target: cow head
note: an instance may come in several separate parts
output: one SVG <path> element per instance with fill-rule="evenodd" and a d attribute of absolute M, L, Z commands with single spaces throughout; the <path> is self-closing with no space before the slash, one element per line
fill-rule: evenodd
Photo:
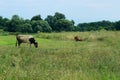
<path fill-rule="evenodd" d="M 39 47 L 38 46 L 38 43 L 36 42 L 34 38 L 30 38 L 30 40 L 29 38 L 30 44 L 34 44 L 35 48 Z"/>
<path fill-rule="evenodd" d="M 36 41 L 34 44 L 35 48 L 38 48 L 38 43 Z"/>

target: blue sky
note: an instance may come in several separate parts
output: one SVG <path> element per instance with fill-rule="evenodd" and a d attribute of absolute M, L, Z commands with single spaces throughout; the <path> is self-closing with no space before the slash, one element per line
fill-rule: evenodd
<path fill-rule="evenodd" d="M 76 24 L 86 22 L 90 22 L 99 21 L 103 20 L 116 21 L 120 20 L 120 0 L 50 0 L 52 1 L 48 0 L 0 0 L 0 16 L 6 17 L 11 19 L 12 15 L 16 14 L 25 19 L 31 19 L 31 17 L 39 14 L 41 15 L 43 19 L 47 17 L 47 15 L 54 15 L 55 12 L 59 12 L 64 14 L 68 20 L 74 20 Z"/>

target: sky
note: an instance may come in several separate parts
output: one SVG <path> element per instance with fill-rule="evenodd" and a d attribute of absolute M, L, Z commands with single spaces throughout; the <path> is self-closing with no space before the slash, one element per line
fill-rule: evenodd
<path fill-rule="evenodd" d="M 12 16 L 17 14 L 18 15 L 22 18 L 25 19 L 30 19 L 34 16 L 40 14 L 43 19 L 44 19 L 48 16 L 46 15 L 52 15 L 52 16 L 57 12 L 63 13 L 66 17 L 66 19 L 70 20 L 74 20 L 76 24 L 80 23 L 89 22 L 93 22 L 105 20 L 114 21 L 112 22 L 120 20 L 120 0 L 50 0 L 52 1 L 48 0 L 0 0 L 0 16 L 8 18 L 11 18 Z"/>

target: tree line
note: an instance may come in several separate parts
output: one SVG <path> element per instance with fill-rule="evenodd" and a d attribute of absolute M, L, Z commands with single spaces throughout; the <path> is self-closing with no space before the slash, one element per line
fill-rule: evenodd
<path fill-rule="evenodd" d="M 90 30 L 94 31 L 103 29 L 108 30 L 120 30 L 120 21 L 113 22 L 107 21 L 105 20 L 96 22 L 84 23 L 79 23 L 76 27 L 75 24 L 74 20 L 70 20 L 66 19 L 65 15 L 61 13 L 57 12 L 52 16 L 53 15 L 49 15 L 44 19 L 41 18 L 41 15 L 36 15 L 34 16 L 30 19 L 25 19 L 21 18 L 17 15 L 13 15 L 11 19 L 5 18 L 4 19 L 1 15 L 0 18 L 0 29 L 3 29 L 4 31 L 13 32 L 31 33 L 44 32 L 54 32 L 69 31 L 92 31 Z"/>

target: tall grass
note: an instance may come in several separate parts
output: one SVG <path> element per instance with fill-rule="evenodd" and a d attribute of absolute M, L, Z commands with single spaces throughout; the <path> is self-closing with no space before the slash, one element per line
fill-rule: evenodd
<path fill-rule="evenodd" d="M 74 32 L 54 33 L 49 33 L 51 34 L 45 33 L 41 33 L 34 35 L 39 43 L 39 48 L 35 49 L 32 45 L 32 48 L 28 48 L 30 47 L 25 44 L 22 45 L 20 49 L 14 46 L 15 41 L 14 36 L 0 36 L 1 37 L 0 44 L 0 79 L 3 80 L 119 80 L 120 78 L 120 36 L 119 38 L 120 32 L 116 32 L 108 31 L 110 32 L 105 31 L 101 31 L 99 32 Z M 74 40 L 74 36 L 76 35 L 86 40 L 81 42 L 75 42 Z M 2 43 L 2 39 L 6 39 L 9 38 L 9 42 L 8 40 L 4 40 L 6 44 Z M 7 44 L 11 41 L 11 45 Z M 44 36 L 49 36 L 49 38 L 48 38 Z M 67 38 L 69 36 L 72 38 Z"/>

